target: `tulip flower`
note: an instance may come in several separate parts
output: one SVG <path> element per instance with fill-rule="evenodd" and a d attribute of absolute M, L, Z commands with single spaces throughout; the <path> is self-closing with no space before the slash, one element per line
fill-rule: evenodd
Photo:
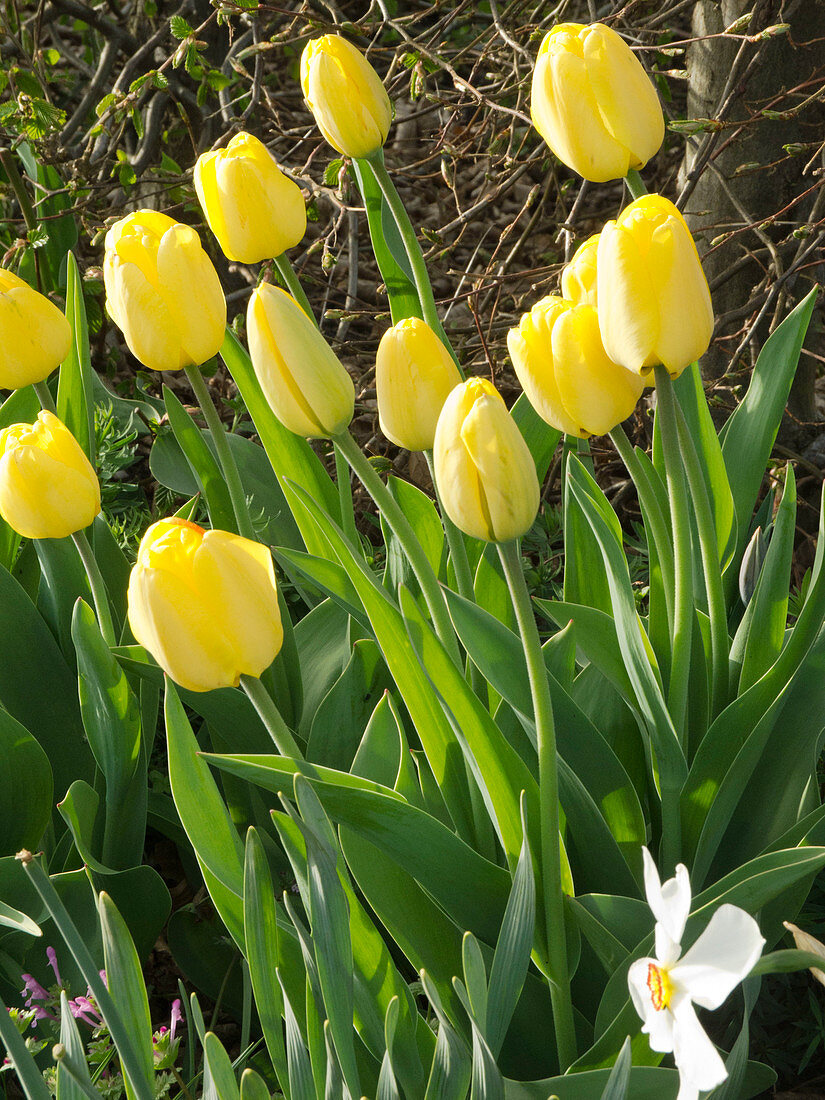
<path fill-rule="evenodd" d="M 269 404 L 282 424 L 296 434 L 306 438 L 331 437 L 342 433 L 351 421 L 354 410 L 354 388 L 351 378 L 313 322 L 294 299 L 284 291 L 269 284 L 262 284 L 253 291 L 248 307 L 247 324 L 249 347 L 254 369 Z"/>
<path fill-rule="evenodd" d="M 225 255 L 231 260 L 249 264 L 278 256 L 301 241 L 306 229 L 306 210 L 300 188 L 283 174 L 264 144 L 257 138 L 247 133 L 239 133 L 233 137 L 226 148 L 199 156 L 194 172 L 194 184 L 201 207 Z"/>
<path fill-rule="evenodd" d="M 61 421 L 49 411 L 42 411 L 34 424 L 17 423 L 0 431 L 0 514 L 15 531 L 24 537 L 38 539 L 67 537 L 87 527 L 100 511 L 101 503 L 99 483 L 94 470 L 78 442 Z"/>
<path fill-rule="evenodd" d="M 644 388 L 644 382 L 640 377 L 615 364 L 607 355 L 601 341 L 596 310 L 589 304 L 576 305 L 554 296 L 548 296 L 538 302 L 508 334 L 508 349 L 521 385 L 539 416 L 556 429 L 580 438 L 607 433 L 631 414 Z"/>
<path fill-rule="evenodd" d="M 413 317 L 402 320 L 384 333 L 377 351 L 375 376 L 380 427 L 384 435 L 398 446 L 413 451 L 432 450 L 437 421 L 445 400 L 453 388 L 462 381 L 454 361 L 442 342 L 425 321 Z"/>
<path fill-rule="evenodd" d="M 171 679 L 186 689 L 198 692 L 238 685 L 241 675 L 259 677 L 280 651 L 283 635 L 271 555 L 264 545 L 221 530 L 206 531 L 195 524 L 175 517 L 154 523 L 142 538 L 128 586 L 128 621 L 136 640 L 147 649 Z"/>
<path fill-rule="evenodd" d="M 217 274 L 195 231 L 156 211 L 142 210 L 128 215 L 114 224 L 106 234 L 104 268 L 107 308 L 114 321 L 122 331 L 130 350 L 143 365 L 152 370 L 171 370 L 200 365 L 216 355 L 225 338 L 226 304 Z"/>
<path fill-rule="evenodd" d="M 54 303 L 31 287 L 23 280 L 8 270 L 0 267 L 0 389 L 16 389 L 45 380 L 67 356 L 70 348 L 72 333 L 67 319 Z"/>
<path fill-rule="evenodd" d="M 718 1052 L 697 1019 L 693 1004 L 708 1009 L 718 1008 L 738 984 L 745 979 L 760 956 L 765 942 L 754 919 L 740 908 L 729 904 L 720 906 L 695 944 L 682 956 L 681 941 L 692 903 L 687 868 L 678 864 L 675 877 L 662 884 L 650 853 L 643 847 L 645 889 L 648 903 L 656 919 L 655 931 L 656 957 L 639 959 L 631 964 L 628 974 L 629 989 L 634 1006 L 644 1022 L 642 1031 L 648 1035 L 651 1050 L 673 1054 L 680 1077 L 679 1100 L 698 1100 L 698 1092 L 713 1089 L 727 1078 L 727 1070 Z"/>
<path fill-rule="evenodd" d="M 594 234 L 581 244 L 561 273 L 561 297 L 575 305 L 586 304 L 597 307 L 597 256 L 600 234 Z"/>
<path fill-rule="evenodd" d="M 382 82 L 373 68 L 360 51 L 341 36 L 328 34 L 306 43 L 301 57 L 300 76 L 304 97 L 324 137 L 339 153 L 352 158 L 368 157 L 384 145 L 392 120 L 392 110 L 389 98 Z"/>
<path fill-rule="evenodd" d="M 443 506 L 453 523 L 467 535 L 488 541 L 504 542 L 520 537 L 532 526 L 538 511 L 539 489 L 535 466 L 528 447 L 497 390 L 489 381 L 474 376 L 453 389 L 443 406 L 436 429 L 434 444 L 435 475 Z"/>
<path fill-rule="evenodd" d="M 651 193 L 635 201 L 601 231 L 598 248 L 597 273 L 599 326 L 607 355 L 627 369 L 644 376 L 658 363 L 662 363 L 674 378 L 708 348 L 713 329 L 713 315 L 709 289 L 692 236 L 681 214 L 669 200 Z"/>
<path fill-rule="evenodd" d="M 532 80 L 531 113 L 533 124 L 556 156 L 571 169 L 591 182 L 604 182 L 626 176 L 629 170 L 641 168 L 660 148 L 664 135 L 663 115 L 655 88 L 636 57 L 618 34 L 603 24 L 563 23 L 551 29 L 541 43 Z"/>

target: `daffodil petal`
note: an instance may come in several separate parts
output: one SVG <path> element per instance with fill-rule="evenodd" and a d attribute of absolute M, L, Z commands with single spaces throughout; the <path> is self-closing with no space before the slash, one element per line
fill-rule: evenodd
<path fill-rule="evenodd" d="M 684 999 L 674 1010 L 673 1036 L 674 1040 L 673 1052 L 680 1079 L 691 1087 L 703 1091 L 712 1089 L 725 1080 L 728 1074 L 724 1064 L 714 1045 L 700 1024 L 690 1000 Z"/>
<path fill-rule="evenodd" d="M 654 861 L 648 850 L 643 847 L 644 879 L 647 900 L 657 922 L 661 924 L 669 939 L 676 945 L 680 943 L 690 909 L 691 893 L 688 871 L 682 863 L 677 866 L 675 876 L 662 884 Z M 657 949 L 657 956 L 665 963 L 670 962 Z"/>
<path fill-rule="evenodd" d="M 760 932 L 757 922 L 741 908 L 726 903 L 716 911 L 706 929 L 696 942 L 670 970 L 671 981 L 701 1007 L 711 1009 L 718 1008 L 732 991 L 748 974 L 761 954 L 765 941 Z"/>
<path fill-rule="evenodd" d="M 635 1009 L 643 1021 L 643 1030 L 648 1036 L 651 1049 L 664 1054 L 673 1050 L 673 1014 L 666 1008 L 657 1010 L 654 1006 L 648 984 L 649 968 L 659 966 L 658 960 L 650 958 L 643 958 L 632 963 L 628 972 L 628 987 Z"/>

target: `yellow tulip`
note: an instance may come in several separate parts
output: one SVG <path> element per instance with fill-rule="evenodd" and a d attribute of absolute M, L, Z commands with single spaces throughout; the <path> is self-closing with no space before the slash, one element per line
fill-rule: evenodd
<path fill-rule="evenodd" d="M 548 296 L 537 303 L 508 334 L 508 347 L 518 378 L 530 402 L 542 419 L 558 430 L 581 438 L 607 433 L 631 414 L 644 388 L 641 377 L 617 365 L 608 358 L 601 341 L 596 310 L 589 304 L 576 305 L 554 296 Z"/>
<path fill-rule="evenodd" d="M 658 150 L 664 138 L 663 114 L 655 88 L 634 54 L 617 33 L 603 24 L 563 23 L 552 28 L 542 41 L 533 75 L 530 110 L 534 126 L 558 158 L 580 176 L 595 183 L 625 177 L 630 169 L 640 169 Z"/>
<path fill-rule="evenodd" d="M 194 523 L 171 517 L 152 524 L 142 539 L 128 586 L 128 621 L 134 636 L 173 680 L 188 690 L 199 692 L 238 685 L 241 675 L 260 676 L 281 649 L 283 633 L 271 555 L 264 545 L 221 530 L 205 531 Z"/>
<path fill-rule="evenodd" d="M 535 466 L 528 447 L 497 390 L 489 381 L 474 377 L 455 387 L 447 398 L 437 424 L 434 445 L 435 475 L 443 507 L 456 526 L 470 536 L 489 541 L 502 542 L 521 537 L 532 525 L 538 512 L 539 488 Z"/>
<path fill-rule="evenodd" d="M 122 331 L 131 352 L 146 367 L 153 370 L 172 370 L 202 364 L 217 354 L 225 337 L 226 304 L 217 274 L 194 230 L 156 211 L 142 210 L 130 214 L 113 225 L 106 234 L 104 268 L 107 308 L 114 321 Z"/>
<path fill-rule="evenodd" d="M 328 34 L 306 43 L 301 57 L 300 76 L 304 97 L 324 137 L 339 153 L 352 158 L 366 158 L 384 145 L 392 120 L 392 108 L 385 88 L 376 72 L 360 51 L 341 36 Z"/>
<path fill-rule="evenodd" d="M 210 227 L 226 256 L 231 260 L 249 264 L 278 256 L 301 241 L 306 229 L 306 210 L 300 188 L 283 174 L 264 144 L 256 137 L 242 132 L 233 137 L 226 148 L 200 155 L 195 166 L 194 182 L 199 201 Z"/>
<path fill-rule="evenodd" d="M 70 348 L 72 333 L 67 319 L 56 305 L 10 271 L 0 267 L 0 389 L 16 389 L 45 380 L 67 356 Z"/>
<path fill-rule="evenodd" d="M 86 528 L 100 511 L 100 490 L 97 476 L 83 450 L 65 425 L 51 412 L 42 410 L 34 424 L 14 424 L 0 431 L 0 514 L 13 529 L 24 537 L 36 539 L 62 538 Z"/>
<path fill-rule="evenodd" d="M 670 201 L 656 194 L 642 197 L 628 206 L 615 222 L 609 222 L 601 232 L 598 253 L 598 315 L 604 347 L 611 359 L 644 377 L 659 362 L 674 377 L 706 351 L 713 332 L 713 315 L 710 293 L 694 241 L 680 213 Z"/>
<path fill-rule="evenodd" d="M 445 400 L 453 388 L 462 381 L 454 361 L 442 342 L 425 321 L 415 318 L 409 318 L 401 321 L 383 334 L 377 353 L 375 374 L 380 428 L 384 435 L 398 446 L 413 451 L 432 450 L 437 421 Z"/>
<path fill-rule="evenodd" d="M 594 234 L 581 244 L 561 273 L 561 297 L 575 305 L 583 304 L 597 306 L 597 253 L 600 234 Z"/>
<path fill-rule="evenodd" d="M 255 372 L 269 404 L 282 424 L 296 434 L 306 438 L 331 437 L 344 431 L 351 421 L 354 410 L 354 388 L 351 378 L 313 322 L 294 299 L 284 291 L 270 284 L 262 284 L 252 293 L 247 312 L 247 327 L 250 352 Z"/>

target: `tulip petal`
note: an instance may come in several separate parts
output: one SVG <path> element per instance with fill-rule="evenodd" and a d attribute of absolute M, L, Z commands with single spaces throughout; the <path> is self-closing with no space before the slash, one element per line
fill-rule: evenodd
<path fill-rule="evenodd" d="M 384 144 L 391 122 L 391 108 L 386 90 L 374 69 L 357 49 L 340 36 L 326 35 L 322 39 L 308 43 L 302 56 L 301 75 L 304 95 L 326 140 L 341 153 L 355 158 L 368 156 Z"/>
<path fill-rule="evenodd" d="M 16 389 L 45 380 L 67 356 L 71 343 L 71 328 L 64 315 L 53 302 L 27 285 L 13 286 L 0 296 L 0 339 L 2 346 L 0 353 L 0 389 Z"/>
<path fill-rule="evenodd" d="M 732 991 L 748 974 L 761 954 L 765 941 L 754 918 L 738 907 L 724 903 L 714 914 L 705 930 L 696 942 L 671 969 L 671 978 L 694 1002 L 705 1008 L 712 1009 L 718 1008 Z"/>
<path fill-rule="evenodd" d="M 613 361 L 644 377 L 658 360 L 656 349 L 660 331 L 660 312 L 658 302 L 658 286 L 654 286 L 650 270 L 631 233 L 610 221 L 600 233 L 597 264 L 598 308 L 599 325 L 605 350 Z"/>
<path fill-rule="evenodd" d="M 539 55 L 534 72 L 531 99 L 531 115 L 536 128 L 559 159 L 584 178 L 594 182 L 604 182 L 627 175 L 629 164 L 629 152 L 612 137 L 605 126 L 594 95 L 585 61 L 571 52 L 551 50 Z"/>
<path fill-rule="evenodd" d="M 561 314 L 553 327 L 552 336 L 553 359 L 558 390 L 566 411 L 579 428 L 579 432 L 600 435 L 609 432 L 632 413 L 644 389 L 644 383 L 640 377 L 613 362 L 606 354 L 601 339 L 596 311 L 591 305 L 580 305 Z"/>
<path fill-rule="evenodd" d="M 258 677 L 272 663 L 283 642 L 283 632 L 271 555 L 267 547 L 224 531 L 207 531 L 195 555 L 193 565 L 193 583 L 212 609 L 214 628 L 222 632 L 233 654 L 236 669 L 239 673 Z"/>
<path fill-rule="evenodd" d="M 263 145 L 263 154 L 268 158 L 268 163 L 257 157 L 226 156 L 217 166 L 217 205 L 223 210 L 225 242 L 221 246 L 228 257 L 249 264 L 278 256 L 299 242 L 306 231 L 306 210 L 300 188 L 281 172 Z"/>
<path fill-rule="evenodd" d="M 237 685 L 239 678 L 231 648 L 221 631 L 216 630 L 211 604 L 207 604 L 193 586 L 175 572 L 162 568 L 144 568 L 138 565 L 133 568 L 128 589 L 128 616 L 131 629 L 138 642 L 151 653 L 163 670 L 180 686 L 196 692 Z"/>
<path fill-rule="evenodd" d="M 434 442 L 434 464 L 437 482 L 442 504 L 454 524 L 467 535 L 493 542 L 494 537 L 489 514 L 481 488 L 479 474 L 462 440 L 461 431 L 464 419 L 472 405 L 465 383 L 454 388 L 445 402 L 438 420 Z"/>
<path fill-rule="evenodd" d="M 583 54 L 589 81 L 605 127 L 609 134 L 630 153 L 629 167 L 641 168 L 658 150 L 664 138 L 664 123 L 662 111 L 655 88 L 639 61 L 619 35 L 604 24 L 596 23 L 583 35 Z"/>
<path fill-rule="evenodd" d="M 13 529 L 26 538 L 63 538 L 87 527 L 100 510 L 99 484 L 93 472 L 90 477 L 85 471 L 68 466 L 36 446 L 22 444 L 7 452 L 0 461 L 0 513 Z"/>
<path fill-rule="evenodd" d="M 539 489 L 535 466 L 527 445 L 499 395 L 486 393 L 476 399 L 461 428 L 461 438 L 477 471 L 494 541 L 507 541 L 525 534 L 535 520 L 539 504 Z"/>
<path fill-rule="evenodd" d="M 551 332 L 558 318 L 570 305 L 556 296 L 548 296 L 538 302 L 528 314 L 523 315 L 518 327 L 509 330 L 507 339 L 508 349 L 518 379 L 533 408 L 545 422 L 569 435 L 584 438 L 589 434 L 568 412 L 559 390 L 553 357 Z"/>
<path fill-rule="evenodd" d="M 690 910 L 691 892 L 688 871 L 683 864 L 677 865 L 675 876 L 662 884 L 654 861 L 647 848 L 642 847 L 646 898 L 656 920 L 662 927 L 673 944 L 678 945 L 681 940 Z M 670 962 L 657 949 L 658 958 L 666 965 Z"/>
<path fill-rule="evenodd" d="M 193 174 L 193 179 L 199 203 L 207 218 L 209 226 L 227 257 L 234 260 L 238 258 L 227 251 L 228 235 L 224 217 L 224 212 L 218 191 L 217 178 L 218 164 L 225 154 L 224 150 L 202 154 L 196 162 Z"/>
<path fill-rule="evenodd" d="M 650 260 L 651 269 L 661 273 L 661 279 L 658 285 L 659 306 L 662 317 L 667 319 L 656 341 L 656 351 L 659 359 L 673 376 L 678 376 L 685 367 L 699 358 L 707 349 L 713 332 L 714 320 L 709 288 L 690 233 L 682 219 L 672 217 L 654 231 L 651 243 Z"/>
<path fill-rule="evenodd" d="M 692 1087 L 703 1092 L 714 1088 L 727 1078 L 728 1074 L 720 1055 L 700 1024 L 690 1000 L 686 999 L 674 1007 L 673 1044 L 674 1060 L 682 1078 Z"/>
<path fill-rule="evenodd" d="M 177 366 L 200 365 L 215 356 L 223 344 L 226 321 L 226 303 L 217 273 L 202 247 L 198 235 L 190 227 L 177 223 L 163 235 L 158 249 L 157 258 L 158 288 L 176 325 L 181 353 Z"/>
<path fill-rule="evenodd" d="M 107 302 L 111 315 L 122 331 L 131 352 L 149 370 L 174 370 L 180 368 L 180 344 L 177 325 L 163 298 L 136 264 L 119 262 L 116 258 L 110 269 L 110 276 L 107 282 Z"/>

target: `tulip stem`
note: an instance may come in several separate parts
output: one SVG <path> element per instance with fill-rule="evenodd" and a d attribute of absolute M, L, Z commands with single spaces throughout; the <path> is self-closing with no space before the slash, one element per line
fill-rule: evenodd
<path fill-rule="evenodd" d="M 317 321 L 308 298 L 285 252 L 275 257 L 273 261 L 281 280 L 288 291 L 301 307 L 310 319 L 317 325 Z"/>
<path fill-rule="evenodd" d="M 648 191 L 639 172 L 630 168 L 625 178 L 628 189 L 634 201 L 648 194 Z"/>
<path fill-rule="evenodd" d="M 666 368 L 659 363 L 655 369 L 658 414 L 661 418 L 661 436 L 670 504 L 675 566 L 675 594 L 671 672 L 668 688 L 668 707 L 677 732 L 684 741 L 692 650 L 694 609 L 693 602 L 693 569 L 690 524 L 690 507 L 682 457 L 679 446 L 675 395 L 671 378 Z"/>
<path fill-rule="evenodd" d="M 557 754 L 553 711 L 547 672 L 538 631 L 522 567 L 518 540 L 510 540 L 497 546 L 516 614 L 526 660 L 535 717 L 538 753 L 541 885 L 545 915 L 551 1002 L 559 1063 L 562 1074 L 575 1061 L 577 1054 L 567 955 L 561 869 Z"/>
<path fill-rule="evenodd" d="M 49 411 L 56 414 L 56 406 L 50 390 L 45 380 L 33 384 L 34 389 L 40 402 L 41 406 L 44 410 Z"/>
<path fill-rule="evenodd" d="M 336 476 L 341 514 L 342 529 L 356 550 L 360 551 L 362 547 L 361 540 L 357 530 L 354 511 L 350 468 L 345 457 L 341 452 L 334 440 L 333 442 Z"/>
<path fill-rule="evenodd" d="M 372 170 L 400 234 L 412 270 L 413 278 L 423 312 L 423 318 L 434 332 L 438 335 L 461 371 L 457 356 L 451 346 L 439 318 L 429 276 L 421 247 L 407 212 L 384 163 L 383 156 L 383 148 L 379 149 L 365 160 Z"/>
<path fill-rule="evenodd" d="M 111 614 L 105 582 L 94 554 L 86 536 L 83 531 L 77 531 L 71 536 L 83 564 L 89 583 L 100 629 L 105 642 L 110 648 L 118 644 Z"/>
<path fill-rule="evenodd" d="M 692 501 L 700 545 L 709 614 L 712 664 L 711 719 L 715 717 L 726 703 L 728 693 L 730 644 L 727 626 L 727 615 L 719 557 L 716 526 L 707 485 L 684 414 L 676 401 L 676 412 L 679 440 Z"/>
<path fill-rule="evenodd" d="M 456 665 L 461 665 L 458 645 L 445 600 L 437 578 L 413 529 L 400 507 L 348 430 L 334 437 L 335 443 L 350 465 L 383 515 L 402 547 L 408 558 L 430 612 L 437 635 Z"/>
<path fill-rule="evenodd" d="M 227 485 L 239 534 L 255 542 L 256 538 L 236 461 L 229 445 L 226 432 L 212 400 L 199 366 L 186 366 L 185 371 L 198 403 L 203 413 L 210 431 Z"/>
<path fill-rule="evenodd" d="M 287 726 L 277 706 L 259 678 L 243 674 L 240 678 L 240 683 L 256 710 L 280 754 L 302 762 L 304 757 L 292 733 Z"/>

